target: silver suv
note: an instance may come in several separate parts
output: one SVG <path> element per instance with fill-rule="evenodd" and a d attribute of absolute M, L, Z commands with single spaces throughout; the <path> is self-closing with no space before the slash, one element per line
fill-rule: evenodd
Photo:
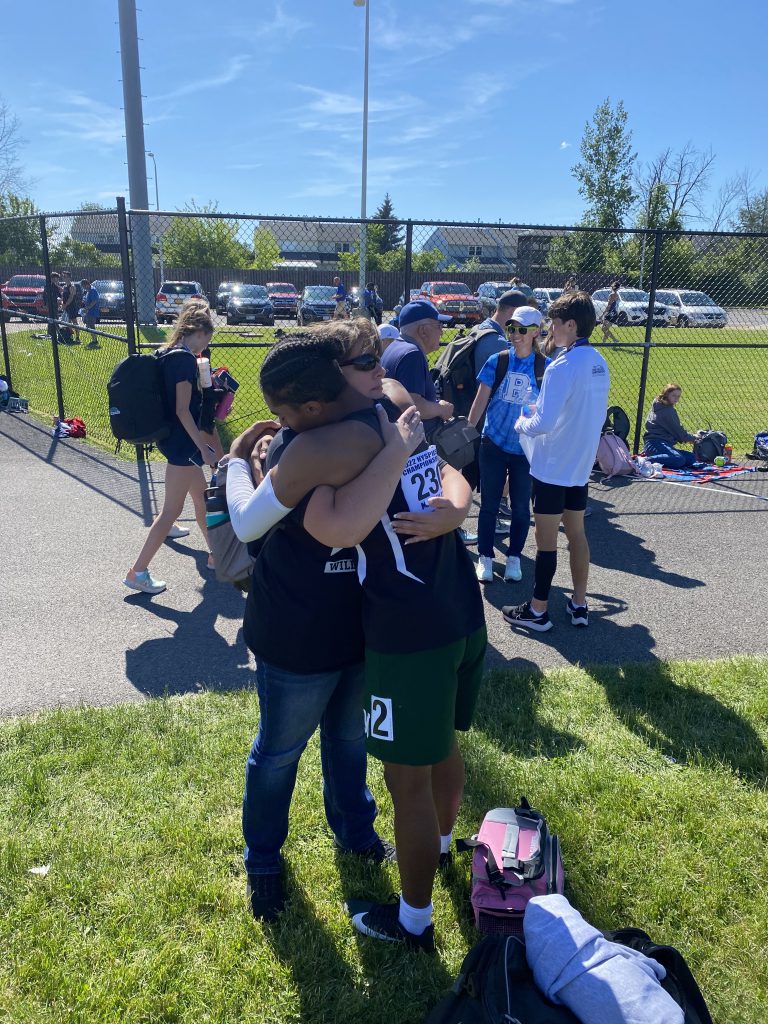
<path fill-rule="evenodd" d="M 156 296 L 156 316 L 158 323 L 171 322 L 177 317 L 184 302 L 190 299 L 208 300 L 199 281 L 166 281 L 161 284 L 160 289 Z"/>
<path fill-rule="evenodd" d="M 726 311 L 719 306 L 705 293 L 698 291 L 692 291 L 676 289 L 666 289 L 656 291 L 656 298 L 667 305 L 671 314 L 671 323 L 679 327 L 702 327 L 725 328 L 728 319 Z"/>

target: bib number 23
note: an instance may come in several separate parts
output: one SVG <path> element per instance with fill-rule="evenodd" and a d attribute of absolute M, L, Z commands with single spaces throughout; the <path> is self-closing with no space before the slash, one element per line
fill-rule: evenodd
<path fill-rule="evenodd" d="M 442 487 L 436 447 L 432 446 L 425 451 L 411 456 L 407 462 L 401 478 L 401 487 L 410 512 L 430 511 L 428 499 L 434 497 L 442 495 Z"/>

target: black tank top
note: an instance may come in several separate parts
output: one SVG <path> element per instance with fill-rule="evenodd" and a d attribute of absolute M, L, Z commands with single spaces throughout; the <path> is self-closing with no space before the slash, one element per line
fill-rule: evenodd
<path fill-rule="evenodd" d="M 357 575 L 357 552 L 353 549 L 331 549 L 315 540 L 303 527 L 303 518 L 312 494 L 308 494 L 271 532 L 260 547 L 253 571 L 251 588 L 244 613 L 244 639 L 256 657 L 291 672 L 305 674 L 334 671 L 362 661 L 364 656 L 364 642 L 362 624 L 362 594 Z M 298 435 L 285 427 L 274 438 L 267 457 L 267 469 L 276 465 L 286 448 Z M 356 412 L 345 418 L 367 423 L 380 434 L 374 407 Z"/>

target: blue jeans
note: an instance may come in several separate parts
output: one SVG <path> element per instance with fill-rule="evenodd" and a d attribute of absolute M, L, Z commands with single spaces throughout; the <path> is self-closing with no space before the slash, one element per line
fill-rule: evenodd
<path fill-rule="evenodd" d="M 509 502 L 511 514 L 508 555 L 520 556 L 529 531 L 530 515 L 531 481 L 528 461 L 524 455 L 506 453 L 488 438 L 483 436 L 479 452 L 481 506 L 478 518 L 478 551 L 480 555 L 493 556 L 495 530 L 499 506 L 505 482 L 509 478 Z"/>
<path fill-rule="evenodd" d="M 672 469 L 679 469 L 689 467 L 697 461 L 695 455 L 691 452 L 678 450 L 671 445 L 661 441 L 649 439 L 645 444 L 645 454 L 653 461 Z"/>
<path fill-rule="evenodd" d="M 364 850 L 378 839 L 373 825 L 377 812 L 376 804 L 366 784 L 366 758 L 362 693 L 365 674 L 362 663 L 337 671 L 307 675 L 292 673 L 258 660 L 257 665 L 257 686 L 260 708 L 259 728 L 247 761 L 243 805 L 243 833 L 245 840 L 245 864 L 248 874 L 268 874 L 280 872 L 281 850 L 288 833 L 288 815 L 300 757 L 319 723 L 324 802 L 326 819 L 340 846 L 348 850 Z"/>

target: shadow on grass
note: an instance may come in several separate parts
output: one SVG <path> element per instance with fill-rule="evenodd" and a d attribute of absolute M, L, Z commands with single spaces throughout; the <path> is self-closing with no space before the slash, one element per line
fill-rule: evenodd
<path fill-rule="evenodd" d="M 701 759 L 722 763 L 746 780 L 762 788 L 768 787 L 768 755 L 761 738 L 748 721 L 708 693 L 676 682 L 664 662 L 653 665 L 591 666 L 587 670 L 592 678 L 602 686 L 617 718 L 650 746 L 679 762 L 694 763 Z"/>
<path fill-rule="evenodd" d="M 222 691 L 255 688 L 255 674 L 249 666 L 249 653 L 240 633 L 232 646 L 215 629 L 218 616 L 234 619 L 243 619 L 244 597 L 235 587 L 217 582 L 213 571 L 206 568 L 207 552 L 194 550 L 193 554 L 203 581 L 201 591 L 202 599 L 192 611 L 182 611 L 154 602 L 150 596 L 136 593 L 126 597 L 125 602 L 167 621 L 175 628 L 164 636 L 145 641 L 137 647 L 126 649 L 126 677 L 135 688 L 150 698 L 211 690 Z M 175 543 L 173 547 L 183 552 L 191 550 Z"/>

